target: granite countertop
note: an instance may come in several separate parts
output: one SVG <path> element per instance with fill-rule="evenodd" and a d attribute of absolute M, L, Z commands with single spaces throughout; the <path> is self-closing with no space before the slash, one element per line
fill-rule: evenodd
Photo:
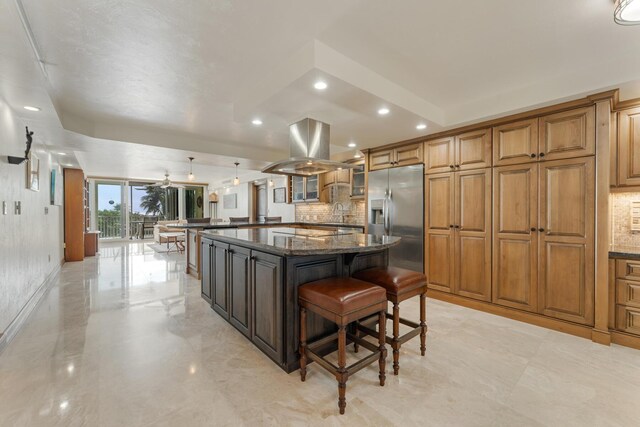
<path fill-rule="evenodd" d="M 322 227 L 333 227 L 363 229 L 365 225 L 337 223 L 317 223 L 295 222 L 283 222 L 279 223 L 273 222 L 238 222 L 234 223 L 226 222 L 219 222 L 217 223 L 211 223 L 171 224 L 165 224 L 169 228 L 196 229 L 236 229 L 240 228 L 261 226 L 268 227 L 284 227 L 299 226 Z"/>
<path fill-rule="evenodd" d="M 389 248 L 399 243 L 400 237 L 384 236 L 377 236 L 358 233 L 350 233 L 332 234 L 328 231 L 316 230 L 304 230 L 293 228 L 276 227 L 272 228 L 233 229 L 211 230 L 202 231 L 202 237 L 210 237 L 227 243 L 236 244 L 286 256 L 293 256 L 371 252 Z"/>
<path fill-rule="evenodd" d="M 640 260 L 640 247 L 618 246 L 614 245 L 610 247 L 609 254 L 609 258 L 616 258 L 631 259 Z"/>

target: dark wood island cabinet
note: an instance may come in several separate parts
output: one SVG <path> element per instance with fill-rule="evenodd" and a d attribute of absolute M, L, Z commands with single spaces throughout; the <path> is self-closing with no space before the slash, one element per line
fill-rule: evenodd
<path fill-rule="evenodd" d="M 313 230 L 282 228 L 256 228 L 254 229 L 205 231 L 201 233 L 202 296 L 216 312 L 250 340 L 257 347 L 288 373 L 298 368 L 298 320 L 297 287 L 303 283 L 335 276 L 348 276 L 362 269 L 388 265 L 388 248 L 398 242 L 399 238 L 367 235 L 351 232 L 340 232 L 333 230 Z M 308 321 L 308 338 L 313 339 L 334 333 L 335 325 L 319 317 L 310 315 Z"/>

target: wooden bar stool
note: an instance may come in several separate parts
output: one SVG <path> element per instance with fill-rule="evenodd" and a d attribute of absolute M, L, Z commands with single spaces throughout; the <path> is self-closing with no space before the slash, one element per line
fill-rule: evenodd
<path fill-rule="evenodd" d="M 353 278 L 372 283 L 382 287 L 386 290 L 387 300 L 393 303 L 393 315 L 386 314 L 387 318 L 393 319 L 393 337 L 386 337 L 386 342 L 391 345 L 393 352 L 393 365 L 394 375 L 398 375 L 399 369 L 399 353 L 401 345 L 419 334 L 421 341 L 420 347 L 421 355 L 425 356 L 426 346 L 426 334 L 427 330 L 426 319 L 426 297 L 427 287 L 425 274 L 395 267 L 375 268 L 360 271 L 354 274 Z M 400 317 L 399 308 L 400 302 L 404 301 L 420 294 L 420 324 L 416 323 Z M 357 330 L 375 336 L 376 332 L 362 324 L 357 324 Z M 399 336 L 399 323 L 414 328 L 403 336 Z M 358 340 L 354 344 L 357 353 Z"/>
<path fill-rule="evenodd" d="M 301 380 L 305 382 L 306 374 L 307 357 L 316 362 L 335 376 L 338 382 L 339 399 L 338 403 L 340 414 L 344 414 L 346 405 L 345 395 L 346 389 L 346 383 L 350 375 L 378 360 L 379 364 L 379 377 L 380 385 L 384 387 L 386 350 L 385 343 L 385 316 L 387 303 L 385 289 L 373 284 L 350 278 L 329 278 L 301 285 L 298 289 L 298 301 L 300 309 L 300 368 Z M 339 329 L 337 333 L 308 344 L 306 340 L 306 317 L 308 310 L 336 323 Z M 378 336 L 378 346 L 346 332 L 346 328 L 349 323 L 368 317 L 378 312 L 378 319 L 380 323 L 380 330 Z M 373 353 L 346 368 L 346 342 L 347 336 Z M 338 367 L 315 352 L 315 349 L 337 339 L 338 343 Z"/>

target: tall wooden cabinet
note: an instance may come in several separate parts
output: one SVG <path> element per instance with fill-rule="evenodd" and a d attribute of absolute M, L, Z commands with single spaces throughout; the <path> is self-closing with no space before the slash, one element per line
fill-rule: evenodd
<path fill-rule="evenodd" d="M 64 168 L 64 231 L 65 253 L 65 261 L 80 261 L 84 260 L 85 249 L 86 211 L 87 201 L 85 192 L 86 188 L 86 184 L 83 171 L 79 169 Z"/>
<path fill-rule="evenodd" d="M 425 267 L 430 287 L 436 289 L 468 297 L 487 301 L 491 299 L 491 196 L 491 169 L 480 169 L 478 170 L 426 175 L 425 181 L 426 197 L 426 238 L 425 247 L 427 263 Z"/>
<path fill-rule="evenodd" d="M 494 227 L 493 292 L 492 299 L 495 303 L 578 323 L 593 324 L 594 280 L 594 259 L 595 161 L 593 156 L 579 158 L 500 167 L 494 169 Z"/>

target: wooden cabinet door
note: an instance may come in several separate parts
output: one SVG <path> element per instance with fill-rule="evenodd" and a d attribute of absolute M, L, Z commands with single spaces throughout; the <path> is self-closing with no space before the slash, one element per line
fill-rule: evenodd
<path fill-rule="evenodd" d="M 394 160 L 394 166 L 404 166 L 409 165 L 418 164 L 423 162 L 423 143 L 419 143 L 400 147 L 395 149 Z"/>
<path fill-rule="evenodd" d="M 448 292 L 452 291 L 455 278 L 454 273 L 455 252 L 454 229 L 454 173 L 425 175 L 425 269 L 429 287 L 438 290 Z"/>
<path fill-rule="evenodd" d="M 201 244 L 200 254 L 201 258 L 200 261 L 201 275 L 201 294 L 204 299 L 211 303 L 211 290 L 212 286 L 211 265 L 211 256 L 213 244 L 211 240 L 202 239 L 200 244 Z"/>
<path fill-rule="evenodd" d="M 454 293 L 468 297 L 486 301 L 491 301 L 491 169 L 482 169 L 455 173 L 455 214 L 454 229 L 456 233 L 455 242 L 455 278 Z"/>
<path fill-rule="evenodd" d="M 326 188 L 331 186 L 331 185 L 336 183 L 336 173 L 337 172 L 333 171 L 332 172 L 328 172 L 323 174 L 323 188 Z"/>
<path fill-rule="evenodd" d="M 467 170 L 491 167 L 492 163 L 491 136 L 491 129 L 482 129 L 480 130 L 472 131 L 456 136 L 455 141 L 456 150 L 455 153 L 455 166 L 457 170 Z"/>
<path fill-rule="evenodd" d="M 640 185 L 640 108 L 636 108 L 619 112 L 618 121 L 618 184 L 622 186 Z"/>
<path fill-rule="evenodd" d="M 520 165 L 496 167 L 493 172 L 493 254 L 492 301 L 497 304 L 529 311 L 537 311 L 538 255 L 538 234 L 537 227 L 538 205 L 538 164 L 524 164 Z"/>
<path fill-rule="evenodd" d="M 334 182 L 337 184 L 351 184 L 351 173 L 350 169 L 342 169 L 334 172 L 335 177 L 334 178 Z M 326 182 L 324 183 L 325 187 L 326 187 Z"/>
<path fill-rule="evenodd" d="M 540 254 L 538 308 L 541 314 L 561 319 L 585 324 L 593 325 L 594 313 L 594 261 L 595 161 L 593 157 L 582 158 L 540 163 L 540 199 L 539 222 Z"/>
<path fill-rule="evenodd" d="M 228 257 L 229 245 L 214 240 L 211 254 L 212 258 L 212 308 L 225 319 L 229 320 L 229 304 L 228 279 L 229 261 Z"/>
<path fill-rule="evenodd" d="M 369 153 L 369 169 L 370 171 L 388 168 L 393 166 L 394 158 L 394 150 L 390 149 L 384 149 L 386 150 L 374 151 Z"/>
<path fill-rule="evenodd" d="M 455 154 L 455 137 L 447 137 L 424 142 L 425 174 L 448 172 L 454 170 Z"/>
<path fill-rule="evenodd" d="M 595 106 L 566 111 L 539 118 L 539 156 L 541 160 L 551 160 L 572 158 L 582 156 L 595 155 Z"/>
<path fill-rule="evenodd" d="M 539 154 L 538 145 L 538 118 L 530 119 L 498 126 L 493 128 L 493 165 L 498 166 L 536 162 Z"/>
<path fill-rule="evenodd" d="M 229 320 L 238 330 L 248 337 L 250 337 L 250 308 L 251 304 L 250 273 L 250 259 L 251 253 L 250 249 L 231 245 L 229 251 L 229 291 L 230 295 L 229 308 Z"/>
<path fill-rule="evenodd" d="M 283 320 L 283 266 L 281 257 L 257 251 L 252 251 L 251 261 L 252 314 L 251 312 L 252 332 L 251 338 L 253 343 L 277 363 L 283 363 L 284 347 L 282 318 Z"/>

